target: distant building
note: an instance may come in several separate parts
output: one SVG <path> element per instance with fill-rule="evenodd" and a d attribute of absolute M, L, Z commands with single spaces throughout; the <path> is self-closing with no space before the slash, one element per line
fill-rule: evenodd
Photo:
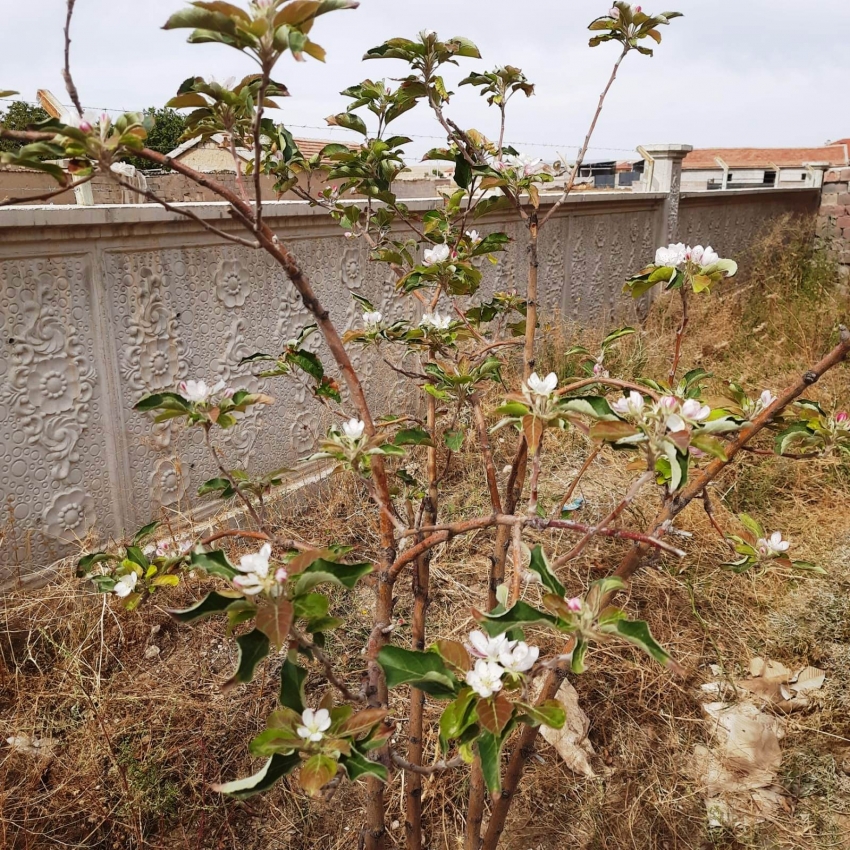
<path fill-rule="evenodd" d="M 722 148 L 696 149 L 687 154 L 683 162 L 682 191 L 693 191 L 764 187 L 779 188 L 802 187 L 816 184 L 816 166 L 842 167 L 850 165 L 850 139 L 844 139 L 819 147 L 795 148 Z"/>
<path fill-rule="evenodd" d="M 235 173 L 233 156 L 223 134 L 217 134 L 207 139 L 196 138 L 188 140 L 167 154 L 170 158 L 181 162 L 197 171 L 204 173 Z M 327 140 L 303 139 L 294 139 L 295 142 L 306 158 L 316 155 L 324 146 L 335 142 Z M 236 147 L 236 153 L 243 164 L 252 163 L 254 156 L 253 151 Z"/>

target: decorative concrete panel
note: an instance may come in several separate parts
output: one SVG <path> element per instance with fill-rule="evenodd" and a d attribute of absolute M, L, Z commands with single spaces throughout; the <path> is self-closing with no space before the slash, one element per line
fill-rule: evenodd
<path fill-rule="evenodd" d="M 161 515 L 198 516 L 197 486 L 216 473 L 199 430 L 168 423 L 158 425 L 132 407 L 146 393 L 174 388 L 183 378 L 224 379 L 229 385 L 268 392 L 278 403 L 255 410 L 233 432 L 213 432 L 228 466 L 263 471 L 295 464 L 309 454 L 332 418 L 299 377 L 263 381 L 260 367 L 240 367 L 241 359 L 257 350 L 275 354 L 311 319 L 290 282 L 265 253 L 223 242 L 197 225 L 149 205 L 110 207 L 34 207 L 0 211 L 0 493 L 6 510 L 0 554 L 0 577 L 35 571 L 59 556 L 76 552 L 84 536 L 115 537 Z M 634 316 L 633 304 L 621 294 L 623 278 L 652 259 L 666 206 L 663 194 L 584 195 L 569 199 L 542 231 L 539 248 L 540 314 L 605 325 Z M 341 332 L 360 325 L 362 312 L 350 294 L 367 296 L 389 321 L 412 316 L 412 300 L 397 297 L 394 275 L 386 266 L 371 262 L 363 242 L 348 239 L 319 211 L 291 202 L 268 204 L 266 217 L 300 262 Z M 712 244 L 723 254 L 741 257 L 765 221 L 785 210 L 801 211 L 810 200 L 806 194 L 781 192 L 740 197 L 681 199 L 680 238 Z M 498 290 L 524 291 L 528 235 L 522 224 L 503 214 L 475 224 L 482 233 L 505 229 L 513 239 L 495 266 L 482 260 L 483 283 L 476 298 L 485 300 Z M 415 408 L 418 398 L 405 378 L 352 346 L 350 353 L 378 413 Z M 221 227 L 235 229 L 223 205 L 198 204 L 195 210 Z M 308 342 L 336 378 L 335 368 L 319 333 Z M 440 201 L 411 201 L 411 209 L 427 210 Z"/>

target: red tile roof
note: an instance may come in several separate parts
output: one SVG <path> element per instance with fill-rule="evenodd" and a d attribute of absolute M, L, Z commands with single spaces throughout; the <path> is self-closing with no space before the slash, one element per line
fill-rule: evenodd
<path fill-rule="evenodd" d="M 320 152 L 322 148 L 329 144 L 343 144 L 351 150 L 356 150 L 361 146 L 340 140 L 325 140 L 296 138 L 294 141 L 304 156 L 308 158 Z"/>
<path fill-rule="evenodd" d="M 719 168 L 716 158 L 720 158 L 731 168 L 769 168 L 774 165 L 782 167 L 802 167 L 804 163 L 826 162 L 834 166 L 845 166 L 849 164 L 848 155 L 850 148 L 846 139 L 828 146 L 808 148 L 724 148 L 696 149 L 687 154 L 683 162 L 683 168 L 687 170 L 698 170 Z"/>

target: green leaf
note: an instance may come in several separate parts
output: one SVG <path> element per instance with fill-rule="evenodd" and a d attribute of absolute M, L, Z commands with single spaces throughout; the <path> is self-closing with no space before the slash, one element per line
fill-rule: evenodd
<path fill-rule="evenodd" d="M 212 550 L 205 552 L 201 547 L 197 547 L 190 555 L 189 563 L 192 568 L 202 570 L 210 575 L 222 577 L 230 581 L 236 576 L 238 571 L 232 566 L 223 550 Z"/>
<path fill-rule="evenodd" d="M 142 551 L 138 546 L 128 546 L 126 550 L 126 558 L 146 571 L 150 563 Z"/>
<path fill-rule="evenodd" d="M 454 676 L 437 653 L 409 650 L 395 646 L 390 645 L 382 647 L 378 655 L 378 661 L 384 671 L 388 688 L 392 689 L 404 684 L 409 684 L 437 698 L 453 698 L 458 690 L 458 683 Z"/>
<path fill-rule="evenodd" d="M 352 746 L 351 753 L 340 757 L 339 762 L 343 767 L 348 775 L 349 779 L 353 781 L 363 776 L 375 776 L 383 782 L 387 782 L 388 774 L 386 767 L 380 763 L 369 760 L 365 754 L 359 750 L 355 742 Z"/>
<path fill-rule="evenodd" d="M 560 405 L 561 409 L 586 415 L 600 420 L 615 421 L 619 421 L 619 417 L 615 414 L 608 403 L 605 398 L 597 396 L 585 396 L 581 397 L 573 397 L 562 401 Z"/>
<path fill-rule="evenodd" d="M 257 666 L 268 654 L 270 649 L 269 638 L 260 630 L 255 628 L 250 632 L 240 636 L 235 640 L 238 646 L 239 654 L 236 672 L 222 687 L 223 692 L 227 692 L 233 689 L 240 683 L 247 683 L 252 680 Z"/>
<path fill-rule="evenodd" d="M 517 703 L 518 708 L 524 713 L 529 723 L 534 726 L 543 725 L 553 729 L 561 729 L 566 721 L 566 713 L 564 707 L 558 700 L 551 699 L 539 704 Z"/>
<path fill-rule="evenodd" d="M 529 569 L 539 575 L 543 585 L 548 591 L 557 596 L 563 598 L 566 594 L 566 589 L 552 572 L 549 563 L 547 556 L 541 546 L 537 545 L 532 549 L 530 561 Z"/>
<path fill-rule="evenodd" d="M 249 777 L 227 783 L 212 785 L 214 790 L 234 797 L 238 799 L 246 799 L 258 793 L 268 790 L 279 779 L 291 772 L 302 761 L 297 752 L 289 755 L 275 754 L 269 759 L 261 770 Z"/>
<path fill-rule="evenodd" d="M 764 528 L 756 520 L 746 513 L 740 513 L 738 518 L 742 525 L 757 538 L 761 538 L 765 536 Z"/>
<path fill-rule="evenodd" d="M 799 570 L 813 572 L 820 575 L 828 575 L 827 570 L 811 562 L 800 560 L 793 560 L 792 564 L 794 568 Z"/>
<path fill-rule="evenodd" d="M 696 432 L 691 438 L 691 445 L 696 448 L 712 456 L 723 460 L 727 460 L 726 449 L 726 444 L 717 438 L 708 434 Z"/>
<path fill-rule="evenodd" d="M 463 444 L 465 435 L 465 430 L 461 428 L 459 429 L 446 431 L 443 436 L 444 442 L 451 452 L 455 452 L 459 451 Z"/>
<path fill-rule="evenodd" d="M 117 560 L 116 556 L 105 552 L 92 553 L 82 557 L 77 564 L 77 577 L 81 577 L 88 573 L 93 566 L 98 563 L 111 560 Z"/>
<path fill-rule="evenodd" d="M 160 525 L 160 521 L 156 520 L 144 526 L 137 531 L 133 538 L 133 544 L 138 545 L 153 533 Z"/>
<path fill-rule="evenodd" d="M 185 609 L 167 609 L 167 613 L 176 620 L 183 623 L 191 623 L 226 611 L 235 602 L 242 599 L 241 595 L 235 592 L 221 592 L 213 591 L 190 607 Z"/>
<path fill-rule="evenodd" d="M 368 136 L 368 128 L 361 117 L 353 113 L 346 112 L 331 116 L 326 119 L 327 123 L 332 126 L 337 126 L 357 132 L 365 136 Z"/>
<path fill-rule="evenodd" d="M 283 706 L 301 714 L 306 707 L 306 701 L 304 687 L 308 675 L 307 671 L 292 661 L 286 656 L 280 671 L 280 687 L 278 701 Z"/>
<path fill-rule="evenodd" d="M 373 571 L 373 566 L 368 563 L 364 563 L 349 565 L 332 562 L 319 558 L 308 566 L 300 575 L 295 585 L 294 594 L 299 596 L 322 584 L 331 583 L 351 590 L 360 578 Z"/>
<path fill-rule="evenodd" d="M 449 749 L 449 741 L 460 738 L 467 728 L 474 724 L 476 719 L 473 707 L 478 699 L 478 695 L 470 688 L 464 688 L 458 697 L 446 706 L 439 721 L 441 751 L 446 754 Z"/>
<path fill-rule="evenodd" d="M 412 429 L 403 429 L 398 432 L 393 441 L 396 446 L 412 445 L 419 446 L 417 445 L 434 446 L 429 433 L 425 429 L 419 428 Z"/>
<path fill-rule="evenodd" d="M 319 593 L 310 593 L 305 595 L 297 597 L 294 601 L 294 613 L 296 618 L 312 619 L 326 616 L 329 608 L 329 601 L 327 597 Z"/>
<path fill-rule="evenodd" d="M 501 790 L 501 753 L 506 735 L 494 735 L 489 732 L 482 732 L 477 741 L 478 749 L 482 771 L 488 791 L 492 794 L 498 794 Z"/>
<path fill-rule="evenodd" d="M 613 622 L 607 623 L 603 628 L 605 632 L 616 634 L 641 649 L 663 666 L 675 672 L 681 672 L 681 668 L 666 651 L 652 636 L 647 623 L 643 621 L 632 621 L 619 619 Z"/>
<path fill-rule="evenodd" d="M 495 637 L 514 628 L 530 625 L 537 625 L 552 626 L 558 624 L 558 618 L 537 609 L 520 599 L 508 610 L 498 613 L 487 613 L 481 623 L 482 627 L 491 637 Z"/>

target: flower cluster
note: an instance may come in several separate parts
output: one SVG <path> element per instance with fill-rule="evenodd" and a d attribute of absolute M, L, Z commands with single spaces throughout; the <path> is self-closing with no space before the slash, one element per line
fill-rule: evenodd
<path fill-rule="evenodd" d="M 270 576 L 271 544 L 265 543 L 258 552 L 242 556 L 237 569 L 243 574 L 234 577 L 232 581 L 234 586 L 246 595 L 255 595 L 265 591 L 273 594 L 277 592 L 280 586 L 289 577 L 286 568 L 281 566 Z"/>
<path fill-rule="evenodd" d="M 505 634 L 492 638 L 477 630 L 470 633 L 468 649 L 472 657 L 476 659 L 474 667 L 466 673 L 466 682 L 481 698 L 488 698 L 500 690 L 503 684 L 502 679 L 506 673 L 516 676 L 526 673 L 534 666 L 539 656 L 539 648 L 531 646 L 522 641 L 510 641 Z"/>
<path fill-rule="evenodd" d="M 381 311 L 368 311 L 363 313 L 363 318 L 364 326 L 369 330 L 373 330 L 380 327 L 383 317 Z"/>
<path fill-rule="evenodd" d="M 664 396 L 653 404 L 648 404 L 639 392 L 632 390 L 628 396 L 617 400 L 611 406 L 614 411 L 620 415 L 630 417 L 639 425 L 648 426 L 659 423 L 667 431 L 674 433 L 684 431 L 705 421 L 711 414 L 711 408 L 695 399 L 680 400 L 674 396 Z"/>
<path fill-rule="evenodd" d="M 706 247 L 699 245 L 693 247 L 687 246 L 683 243 L 676 243 L 668 246 L 659 248 L 656 253 L 655 262 L 656 266 L 680 268 L 689 263 L 700 268 L 712 266 L 720 260 L 719 256 L 710 246 Z"/>
<path fill-rule="evenodd" d="M 541 158 L 533 158 L 525 154 L 509 155 L 504 156 L 501 161 L 494 163 L 494 168 L 499 171 L 509 171 L 519 179 L 535 176 L 546 171 L 547 167 Z"/>

